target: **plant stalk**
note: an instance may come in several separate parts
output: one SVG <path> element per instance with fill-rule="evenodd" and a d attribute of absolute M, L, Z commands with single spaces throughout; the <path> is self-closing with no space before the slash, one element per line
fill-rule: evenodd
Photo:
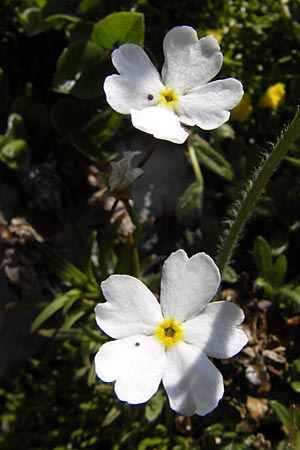
<path fill-rule="evenodd" d="M 300 136 L 300 109 L 299 105 L 295 116 L 289 126 L 284 130 L 277 143 L 267 157 L 263 159 L 254 176 L 246 185 L 247 186 L 242 200 L 235 205 L 232 210 L 234 217 L 230 222 L 229 228 L 225 232 L 224 238 L 217 256 L 217 263 L 221 274 L 230 260 L 235 247 L 238 241 L 241 232 L 252 211 L 255 204 L 263 189 L 278 166 L 287 153 L 291 146 Z"/>

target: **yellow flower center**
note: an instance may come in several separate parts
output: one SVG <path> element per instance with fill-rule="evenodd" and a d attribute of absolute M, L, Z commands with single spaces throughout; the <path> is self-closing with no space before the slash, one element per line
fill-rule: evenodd
<path fill-rule="evenodd" d="M 175 107 L 178 101 L 179 95 L 174 89 L 169 88 L 165 88 L 160 92 L 159 97 L 159 103 L 165 106 L 167 106 L 173 108 Z"/>
<path fill-rule="evenodd" d="M 170 318 L 166 319 L 157 326 L 155 333 L 155 335 L 162 344 L 166 347 L 173 346 L 177 344 L 178 342 L 182 340 L 183 336 L 183 330 L 181 324 L 174 319 Z"/>

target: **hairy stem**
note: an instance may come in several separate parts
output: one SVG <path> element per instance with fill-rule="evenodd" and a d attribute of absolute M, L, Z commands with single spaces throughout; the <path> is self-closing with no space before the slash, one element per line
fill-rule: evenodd
<path fill-rule="evenodd" d="M 235 204 L 231 210 L 231 217 L 227 222 L 229 225 L 225 231 L 217 258 L 217 263 L 222 274 L 231 257 L 234 249 L 238 241 L 241 232 L 253 208 L 263 189 L 278 166 L 287 153 L 292 144 L 297 140 L 300 135 L 300 108 L 298 107 L 295 117 L 290 124 L 282 134 L 277 143 L 272 150 L 262 161 L 255 173 L 253 178 L 247 182 L 245 191 L 242 196 L 241 200 Z"/>

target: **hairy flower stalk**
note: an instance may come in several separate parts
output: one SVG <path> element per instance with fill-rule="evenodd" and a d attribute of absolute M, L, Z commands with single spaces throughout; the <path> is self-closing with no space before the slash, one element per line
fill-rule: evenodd
<path fill-rule="evenodd" d="M 241 196 L 241 199 L 234 204 L 229 213 L 231 218 L 226 222 L 230 225 L 225 230 L 217 258 L 217 263 L 221 274 L 230 260 L 235 247 L 238 241 L 241 232 L 252 211 L 255 204 L 263 189 L 278 166 L 287 153 L 292 144 L 300 137 L 300 109 L 299 105 L 296 114 L 294 118 L 290 124 L 282 134 L 277 143 L 273 148 L 272 151 L 263 158 L 261 164 L 255 172 L 253 178 L 246 183 L 247 187 Z"/>

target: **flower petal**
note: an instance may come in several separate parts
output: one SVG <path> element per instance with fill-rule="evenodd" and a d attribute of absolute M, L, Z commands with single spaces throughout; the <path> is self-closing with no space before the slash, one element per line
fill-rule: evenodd
<path fill-rule="evenodd" d="M 108 279 L 101 283 L 101 289 L 107 302 L 98 304 L 95 309 L 97 325 L 106 333 L 113 338 L 121 338 L 137 334 L 144 334 L 148 335 L 154 333 L 157 326 L 163 319 L 160 306 L 154 295 L 140 280 L 128 275 L 111 275 Z"/>
<path fill-rule="evenodd" d="M 198 40 L 197 33 L 192 27 L 185 26 L 175 27 L 166 34 L 163 45 L 165 57 L 165 62 L 162 71 L 162 77 L 165 85 L 177 90 L 182 94 L 186 93 L 197 86 L 205 84 L 213 78 L 219 71 L 222 65 L 223 58 L 217 40 L 212 36 L 208 36 Z"/>
<path fill-rule="evenodd" d="M 163 384 L 166 390 L 169 400 L 171 408 L 177 412 L 189 416 L 194 414 L 205 415 L 214 409 L 223 395 L 224 391 L 223 379 L 221 374 L 207 357 L 204 353 L 200 352 L 196 346 L 191 345 L 181 342 L 177 346 L 169 348 L 167 354 L 167 361 L 166 365 L 167 369 L 163 377 Z"/>
<path fill-rule="evenodd" d="M 102 381 L 109 382 L 116 381 L 115 386 L 115 390 L 116 394 L 120 400 L 133 404 L 143 403 L 150 399 L 157 391 L 165 369 L 166 361 L 166 354 L 164 349 L 153 336 L 148 337 L 139 335 L 105 343 L 100 349 L 95 357 L 95 368 L 97 375 Z"/>
<path fill-rule="evenodd" d="M 214 296 L 218 288 L 220 281 L 220 274 L 218 269 L 213 260 L 206 253 L 198 253 L 194 255 L 189 259 L 183 250 L 178 250 L 170 255 L 165 262 L 162 269 L 161 292 L 160 301 L 164 317 L 167 318 L 172 317 L 179 321 L 184 321 L 193 317 L 200 313 Z"/>
<path fill-rule="evenodd" d="M 133 109 L 130 111 L 133 125 L 140 130 L 150 134 L 159 139 L 164 139 L 179 144 L 183 143 L 188 138 L 188 134 L 181 125 L 178 117 L 171 108 L 162 106 L 157 106 L 153 107 L 148 107 L 141 110 Z"/>
<path fill-rule="evenodd" d="M 235 107 L 239 102 L 243 95 L 243 88 L 241 83 L 237 80 L 233 78 L 227 78 L 229 79 L 215 81 L 194 89 L 186 95 L 180 97 L 176 107 L 176 111 L 180 119 L 180 121 L 188 125 L 196 125 L 203 129 L 207 130 L 217 128 L 228 120 L 230 116 L 229 110 Z"/>
<path fill-rule="evenodd" d="M 150 105 L 156 104 L 159 93 L 164 87 L 162 83 L 158 72 L 143 49 L 137 45 L 131 44 L 124 44 L 112 52 L 112 62 L 120 74 L 107 77 L 104 83 L 104 89 L 109 105 L 118 112 L 124 114 L 128 114 L 131 108 L 140 109 Z M 149 101 L 148 96 L 153 96 Z"/>
<path fill-rule="evenodd" d="M 236 354 L 247 344 L 248 340 L 246 333 L 237 326 L 242 323 L 244 319 L 244 314 L 242 310 L 232 303 L 224 301 L 220 301 L 211 303 L 197 316 L 183 324 L 184 341 L 197 346 L 207 355 L 216 358 L 230 358 Z"/>

